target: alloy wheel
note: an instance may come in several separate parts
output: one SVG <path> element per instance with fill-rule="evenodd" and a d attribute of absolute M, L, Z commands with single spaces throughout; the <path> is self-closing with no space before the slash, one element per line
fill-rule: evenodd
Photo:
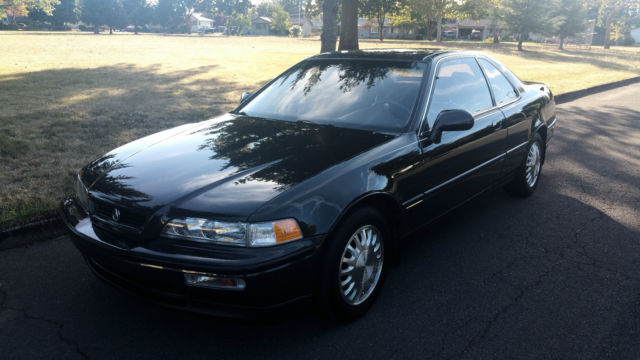
<path fill-rule="evenodd" d="M 368 299 L 375 289 L 379 281 L 382 271 L 384 256 L 384 249 L 381 232 L 375 226 L 369 225 L 365 225 L 354 232 L 348 241 L 342 255 L 339 267 L 338 278 L 341 296 L 349 305 L 359 305 Z"/>
<path fill-rule="evenodd" d="M 541 155 L 540 146 L 536 140 L 531 146 L 527 157 L 526 166 L 526 180 L 527 184 L 530 188 L 534 187 L 538 179 L 541 167 Z"/>

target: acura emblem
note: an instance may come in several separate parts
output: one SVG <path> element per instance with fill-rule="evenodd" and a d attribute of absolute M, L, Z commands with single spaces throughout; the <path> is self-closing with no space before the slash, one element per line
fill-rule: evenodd
<path fill-rule="evenodd" d="M 117 222 L 120 218 L 120 211 L 116 208 L 114 208 L 112 215 L 113 220 Z"/>

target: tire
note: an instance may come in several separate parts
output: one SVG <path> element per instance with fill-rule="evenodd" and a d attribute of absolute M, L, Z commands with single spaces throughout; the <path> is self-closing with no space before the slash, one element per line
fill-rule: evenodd
<path fill-rule="evenodd" d="M 528 146 L 521 164 L 517 170 L 515 177 L 510 183 L 505 186 L 505 189 L 510 195 L 518 197 L 527 197 L 534 193 L 538 185 L 540 178 L 544 156 L 546 151 L 543 139 L 537 132 L 533 137 Z"/>
<path fill-rule="evenodd" d="M 384 217 L 374 208 L 364 207 L 349 215 L 337 228 L 329 239 L 330 243 L 326 255 L 326 265 L 322 272 L 319 299 L 324 311 L 334 320 L 347 321 L 355 320 L 365 314 L 373 304 L 382 285 L 388 266 L 386 259 L 389 255 L 390 245 L 389 241 L 390 235 L 388 224 Z"/>

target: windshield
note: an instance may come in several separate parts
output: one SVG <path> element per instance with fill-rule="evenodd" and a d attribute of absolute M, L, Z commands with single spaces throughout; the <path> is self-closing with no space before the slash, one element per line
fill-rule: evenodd
<path fill-rule="evenodd" d="M 416 62 L 345 60 L 312 60 L 301 63 L 286 72 L 238 111 L 249 116 L 289 121 L 305 121 L 342 127 L 380 131 L 400 132 L 407 126 L 418 96 L 425 64 Z"/>

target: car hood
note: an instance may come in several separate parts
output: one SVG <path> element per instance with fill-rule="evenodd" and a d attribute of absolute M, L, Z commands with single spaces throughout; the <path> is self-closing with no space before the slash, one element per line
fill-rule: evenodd
<path fill-rule="evenodd" d="M 164 207 L 169 207 L 173 213 L 199 214 L 227 218 L 246 218 L 260 206 L 280 193 L 317 174 L 358 154 L 389 140 L 394 136 L 374 132 L 298 122 L 288 122 L 228 114 L 219 118 L 195 124 L 190 124 L 164 131 L 130 143 L 112 151 L 83 169 L 83 180 L 88 184 L 92 198 L 143 212 L 148 215 Z"/>

